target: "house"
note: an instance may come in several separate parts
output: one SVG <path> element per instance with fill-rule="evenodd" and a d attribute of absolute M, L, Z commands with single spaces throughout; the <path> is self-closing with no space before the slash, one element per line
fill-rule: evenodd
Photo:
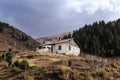
<path fill-rule="evenodd" d="M 36 51 L 41 53 L 44 52 L 51 52 L 51 45 L 46 45 L 48 44 L 45 45 L 41 45 L 37 46 L 37 47 Z"/>
<path fill-rule="evenodd" d="M 56 41 L 46 41 L 44 45 L 41 45 L 37 46 L 37 47 L 36 51 L 39 52 L 48 52 L 49 51 L 53 53 L 63 54 L 70 55 L 79 55 L 80 53 L 80 49 L 76 43 L 75 42 L 73 38 L 71 39 L 67 39 Z"/>

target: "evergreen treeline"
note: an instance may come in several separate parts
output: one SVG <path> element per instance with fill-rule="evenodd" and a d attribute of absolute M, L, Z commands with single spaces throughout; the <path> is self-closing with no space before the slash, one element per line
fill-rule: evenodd
<path fill-rule="evenodd" d="M 91 54 L 100 56 L 105 57 L 115 57 L 120 56 L 120 19 L 118 19 L 118 20 L 106 23 L 103 21 L 96 22 L 91 25 L 86 25 L 82 28 L 80 28 L 80 29 L 73 32 L 73 36 L 76 42 L 79 46 L 82 52 L 83 52 Z"/>
<path fill-rule="evenodd" d="M 67 39 L 72 38 L 72 34 L 70 32 L 68 35 L 64 35 L 62 39 L 63 41 L 63 39 Z"/>

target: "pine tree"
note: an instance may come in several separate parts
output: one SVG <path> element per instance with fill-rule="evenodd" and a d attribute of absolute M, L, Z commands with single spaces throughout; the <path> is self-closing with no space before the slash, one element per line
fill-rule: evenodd
<path fill-rule="evenodd" d="M 80 29 L 78 30 L 73 31 L 73 37 L 75 40 L 75 41 L 79 46 L 82 52 L 87 52 L 87 53 L 101 56 L 106 57 L 116 56 L 120 56 L 120 19 L 118 19 L 118 20 L 106 23 L 103 21 L 96 22 L 91 25 L 86 25 L 82 28 L 78 28 Z"/>

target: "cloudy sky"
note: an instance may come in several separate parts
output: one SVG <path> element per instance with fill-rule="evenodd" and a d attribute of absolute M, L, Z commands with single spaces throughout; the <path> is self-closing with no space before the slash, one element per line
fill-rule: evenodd
<path fill-rule="evenodd" d="M 118 0 L 0 0 L 0 21 L 9 23 L 10 24 L 14 26 L 23 31 L 29 35 L 30 35 L 33 37 L 40 37 L 55 34 L 61 33 L 62 32 L 71 31 L 75 29 L 77 29 L 83 26 L 83 25 L 92 23 L 96 21 L 103 20 L 107 21 L 114 20 L 118 18 L 120 18 L 120 1 Z"/>

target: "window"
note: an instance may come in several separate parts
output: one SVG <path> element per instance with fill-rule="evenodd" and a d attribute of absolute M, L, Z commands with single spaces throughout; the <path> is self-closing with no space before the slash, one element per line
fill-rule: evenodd
<path fill-rule="evenodd" d="M 62 48 L 62 46 L 60 44 L 58 47 L 58 50 L 61 50 Z"/>
<path fill-rule="evenodd" d="M 42 46 L 38 46 L 38 49 L 42 49 Z"/>
<path fill-rule="evenodd" d="M 71 51 L 71 46 L 69 46 L 69 50 Z"/>

